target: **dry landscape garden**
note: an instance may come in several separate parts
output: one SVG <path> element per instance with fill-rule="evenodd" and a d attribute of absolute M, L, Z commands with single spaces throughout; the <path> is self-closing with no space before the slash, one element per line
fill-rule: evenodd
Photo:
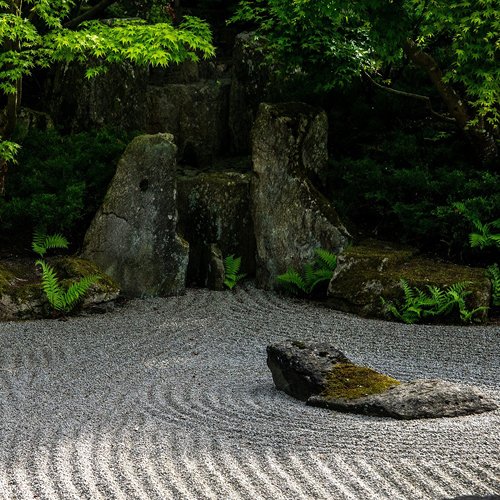
<path fill-rule="evenodd" d="M 493 0 L 0 0 L 0 500 L 53 499 L 211 499 L 500 500 L 500 69 L 500 2 Z"/>

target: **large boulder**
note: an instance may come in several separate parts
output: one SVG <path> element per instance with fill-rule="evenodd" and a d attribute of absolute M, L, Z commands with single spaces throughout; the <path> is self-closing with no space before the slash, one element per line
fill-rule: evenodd
<path fill-rule="evenodd" d="M 259 108 L 259 112 L 252 131 L 254 172 L 252 212 L 255 230 L 257 249 L 257 285 L 267 289 L 275 288 L 274 278 L 285 272 L 289 264 L 299 269 L 316 258 L 314 250 L 320 248 L 338 254 L 346 248 L 351 237 L 332 206 L 320 191 L 324 185 L 327 162 L 326 140 L 327 136 L 327 118 L 325 113 L 319 109 L 300 103 L 286 103 L 273 105 L 262 103 Z"/>
<path fill-rule="evenodd" d="M 451 417 L 481 413 L 498 409 L 498 405 L 484 394 L 474 387 L 460 385 L 440 380 L 417 380 L 409 382 L 401 382 L 366 367 L 360 367 L 350 362 L 343 353 L 327 343 L 307 343 L 291 340 L 267 346 L 267 362 L 277 388 L 298 399 L 305 401 L 307 405 L 320 407 L 339 411 L 408 420 L 413 419 Z"/>
<path fill-rule="evenodd" d="M 356 246 L 347 249 L 337 258 L 337 265 L 328 288 L 328 303 L 332 308 L 368 317 L 384 319 L 395 319 L 382 301 L 381 296 L 388 302 L 400 301 L 404 303 L 404 294 L 400 279 L 404 279 L 409 285 L 425 291 L 427 285 L 435 285 L 442 288 L 463 281 L 472 281 L 468 288 L 471 292 L 466 298 L 466 304 L 471 309 L 489 306 L 491 294 L 491 285 L 483 269 L 473 268 L 436 261 L 418 256 L 415 248 L 404 245 L 368 239 Z M 481 310 L 476 317 L 480 320 L 485 320 L 487 316 L 486 310 Z M 458 319 L 451 315 L 451 320 Z"/>
<path fill-rule="evenodd" d="M 190 165 L 203 165 L 210 164 L 215 156 L 227 154 L 227 146 L 229 139 L 228 119 L 229 113 L 229 80 L 207 81 L 188 84 L 172 84 L 159 87 L 149 85 L 147 93 L 147 122 L 146 131 L 151 134 L 166 132 L 172 134 L 178 147 L 178 159 Z"/>
<path fill-rule="evenodd" d="M 335 365 L 349 362 L 345 355 L 333 346 L 326 343 L 308 343 L 288 340 L 282 343 L 277 343 L 267 347 L 267 364 L 272 373 L 273 379 L 277 388 L 298 399 L 305 401 L 313 395 L 319 394 L 326 389 L 328 381 L 325 374 Z"/>
<path fill-rule="evenodd" d="M 496 410 L 498 405 L 475 387 L 461 385 L 441 380 L 434 379 L 432 380 L 417 380 L 392 386 L 377 394 L 369 395 L 351 399 L 345 398 L 330 397 L 321 395 L 313 396 L 307 400 L 307 405 L 320 407 L 338 411 L 378 416 L 384 416 L 402 420 L 464 416 Z"/>
<path fill-rule="evenodd" d="M 250 207 L 251 185 L 251 173 L 231 171 L 215 171 L 202 173 L 184 169 L 177 179 L 178 193 L 179 231 L 190 244 L 188 279 L 202 285 L 206 285 L 207 274 L 206 255 L 212 252 L 211 245 L 215 243 L 225 257 L 233 254 L 237 257 L 241 257 L 241 272 L 251 274 L 255 273 L 255 239 Z"/>
<path fill-rule="evenodd" d="M 244 32 L 236 35 L 233 51 L 233 66 L 230 95 L 230 102 L 229 125 L 231 141 L 231 149 L 234 154 L 251 154 L 251 139 L 250 132 L 256 117 L 259 104 L 267 100 L 269 96 L 269 83 L 272 79 L 272 70 L 266 62 L 265 43 L 255 38 L 255 33 L 249 32 Z"/>
<path fill-rule="evenodd" d="M 176 147 L 170 134 L 158 134 L 153 136 L 146 135 L 135 138 L 123 153 L 103 204 L 96 215 L 84 239 L 82 255 L 96 262 L 102 269 L 119 283 L 124 294 L 135 297 L 142 296 L 163 296 L 176 295 L 184 292 L 188 259 L 189 246 L 177 233 L 177 212 L 175 174 L 176 164 Z"/>

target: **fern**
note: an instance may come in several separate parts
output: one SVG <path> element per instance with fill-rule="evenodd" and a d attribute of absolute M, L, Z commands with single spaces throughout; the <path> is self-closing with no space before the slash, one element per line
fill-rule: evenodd
<path fill-rule="evenodd" d="M 331 279 L 337 263 L 337 259 L 336 255 L 325 250 L 321 249 L 315 250 L 317 257 L 313 263 L 306 263 L 303 277 L 291 266 L 287 266 L 287 273 L 277 276 L 275 281 L 289 291 L 295 294 L 303 293 L 310 294 L 317 285 L 322 282 Z"/>
<path fill-rule="evenodd" d="M 246 276 L 246 273 L 238 274 L 241 264 L 241 257 L 234 258 L 234 254 L 229 256 L 224 259 L 225 279 L 224 284 L 232 290 L 232 289 L 239 280 Z"/>
<path fill-rule="evenodd" d="M 306 285 L 303 279 L 295 269 L 291 266 L 287 266 L 287 273 L 280 275 L 275 278 L 276 282 L 282 286 L 287 290 L 297 295 L 301 292 L 306 292 Z"/>
<path fill-rule="evenodd" d="M 77 282 L 72 284 L 65 292 L 59 282 L 56 273 L 52 267 L 47 264 L 42 260 L 37 260 L 35 264 L 42 266 L 42 286 L 51 306 L 58 311 L 69 313 L 83 296 L 91 285 L 101 277 L 93 274 L 82 278 Z M 49 248 L 68 248 L 68 242 L 63 236 L 57 233 L 51 236 L 47 235 L 44 227 L 40 227 L 35 230 L 33 238 L 32 249 L 42 257 Z"/>
<path fill-rule="evenodd" d="M 35 230 L 33 238 L 32 247 L 34 251 L 40 255 L 40 257 L 43 257 L 48 249 L 55 248 L 68 248 L 68 241 L 61 234 L 57 233 L 53 235 L 47 235 L 45 227 L 41 226 Z"/>
<path fill-rule="evenodd" d="M 487 267 L 486 275 L 490 279 L 492 286 L 492 302 L 493 306 L 500 306 L 500 270 L 497 263 Z"/>
<path fill-rule="evenodd" d="M 459 282 L 453 285 L 441 289 L 436 286 L 427 285 L 427 291 L 416 288 L 412 288 L 404 279 L 400 279 L 401 284 L 405 295 L 405 301 L 402 305 L 396 299 L 394 304 L 389 303 L 381 296 L 382 302 L 395 317 L 403 322 L 411 324 L 430 317 L 448 315 L 456 308 L 458 308 L 461 320 L 464 322 L 470 322 L 476 313 L 487 308 L 483 306 L 469 311 L 465 303 L 465 297 L 471 293 L 467 288 L 472 282 L 468 281 Z"/>
<path fill-rule="evenodd" d="M 51 306 L 58 311 L 69 313 L 83 296 L 91 285 L 101 277 L 93 274 L 82 278 L 77 282 L 72 284 L 65 293 L 58 280 L 56 273 L 52 267 L 41 260 L 37 260 L 35 265 L 41 265 L 42 269 L 42 285 Z"/>
<path fill-rule="evenodd" d="M 500 234 L 491 234 L 491 228 L 500 229 L 500 219 L 484 224 L 470 213 L 464 203 L 457 202 L 452 205 L 480 232 L 469 234 L 470 247 L 478 247 L 482 249 L 489 246 L 495 246 L 500 248 Z"/>

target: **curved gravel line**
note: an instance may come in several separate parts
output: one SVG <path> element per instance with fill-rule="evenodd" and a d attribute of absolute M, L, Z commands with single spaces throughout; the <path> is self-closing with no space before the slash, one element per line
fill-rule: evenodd
<path fill-rule="evenodd" d="M 456 327 L 405 325 L 357 318 L 305 302 L 281 297 L 246 284 L 234 293 L 191 289 L 183 297 L 133 301 L 110 314 L 72 318 L 68 322 L 46 321 L 0 324 L 0 500 L 51 499 L 143 500 L 188 499 L 268 499 L 279 500 L 314 499 L 434 500 L 469 494 L 483 495 L 500 494 L 500 411 L 450 419 L 404 421 L 336 413 L 303 404 L 276 390 L 266 363 L 266 345 L 289 338 L 332 342 L 355 363 L 371 367 L 401 380 L 435 377 L 478 386 L 500 404 L 500 327 Z"/>

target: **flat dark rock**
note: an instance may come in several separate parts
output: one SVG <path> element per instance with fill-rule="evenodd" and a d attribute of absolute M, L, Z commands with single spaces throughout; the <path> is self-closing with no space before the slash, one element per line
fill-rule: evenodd
<path fill-rule="evenodd" d="M 267 363 L 272 373 L 273 379 L 277 388 L 298 399 L 305 401 L 312 395 L 322 392 L 328 383 L 324 373 L 328 371 L 336 364 L 349 362 L 345 355 L 332 345 L 325 343 L 305 343 L 288 340 L 286 342 L 274 344 L 267 347 Z"/>
<path fill-rule="evenodd" d="M 327 398 L 317 395 L 311 396 L 307 401 L 307 405 L 321 407 L 339 411 L 378 416 L 385 416 L 404 420 L 428 418 L 453 417 L 481 413 L 497 409 L 498 405 L 475 387 L 460 385 L 441 380 L 434 379 L 432 380 L 416 380 L 391 387 L 378 394 L 353 399 Z"/>

